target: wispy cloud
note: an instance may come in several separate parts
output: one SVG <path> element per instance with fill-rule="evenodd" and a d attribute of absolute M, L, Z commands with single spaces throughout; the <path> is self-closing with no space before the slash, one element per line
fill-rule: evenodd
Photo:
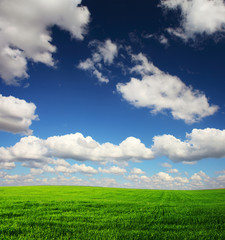
<path fill-rule="evenodd" d="M 106 42 L 94 41 L 90 42 L 89 47 L 93 48 L 92 53 L 92 57 L 80 62 L 78 66 L 79 69 L 91 71 L 93 75 L 97 78 L 99 82 L 103 82 L 108 83 L 109 81 L 101 72 L 104 68 L 104 66 L 111 65 L 114 61 L 115 58 L 118 54 L 118 48 L 116 44 L 114 43 L 109 39 L 108 39 L 104 41 Z"/>

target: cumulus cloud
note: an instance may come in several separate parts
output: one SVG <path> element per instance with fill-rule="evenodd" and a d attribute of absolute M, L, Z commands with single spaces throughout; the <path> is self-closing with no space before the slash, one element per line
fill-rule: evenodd
<path fill-rule="evenodd" d="M 22 162 L 25 167 L 40 168 L 44 164 L 56 164 L 62 167 L 58 169 L 67 169 L 72 168 L 73 170 L 77 169 L 77 165 L 70 167 L 60 158 L 67 159 L 72 159 L 80 161 L 84 161 L 86 160 L 98 162 L 106 162 L 115 160 L 120 161 L 124 161 L 141 159 L 153 159 L 153 154 L 150 148 L 147 148 L 139 139 L 132 137 L 126 139 L 118 145 L 115 145 L 109 142 L 101 144 L 94 140 L 89 136 L 85 137 L 80 133 L 75 133 L 62 136 L 58 136 L 50 137 L 45 140 L 32 136 L 24 137 L 17 143 L 14 146 L 6 148 L 2 147 L 0 149 L 0 162 Z M 62 160 L 55 160 L 55 158 L 59 158 Z M 81 167 L 86 167 L 82 165 Z"/>
<path fill-rule="evenodd" d="M 118 53 L 118 48 L 116 44 L 114 43 L 109 39 L 108 38 L 105 42 L 95 41 L 90 42 L 89 46 L 93 48 L 92 53 L 92 57 L 80 62 L 78 66 L 79 69 L 91 71 L 90 72 L 97 78 L 99 82 L 103 82 L 107 83 L 110 81 L 105 77 L 103 76 L 101 72 L 103 68 L 102 63 L 104 63 L 104 65 L 111 65 L 114 61 L 115 57 L 117 57 Z"/>
<path fill-rule="evenodd" d="M 3 96 L 0 93 L 0 130 L 1 130 L 13 133 L 19 133 L 28 135 L 32 134 L 32 130 L 28 129 L 32 123 L 32 121 L 37 119 L 38 117 L 35 113 L 36 107 L 34 103 L 29 103 L 24 100 L 16 98 L 12 96 L 7 97 Z"/>
<path fill-rule="evenodd" d="M 1 0 L 0 5 L 0 75 L 4 82 L 9 85 L 19 85 L 21 79 L 28 77 L 27 68 L 27 61 L 40 62 L 50 66 L 55 66 L 55 61 L 52 55 L 56 50 L 55 46 L 51 44 L 51 35 L 50 28 L 55 25 L 64 30 L 69 31 L 72 37 L 78 39 L 82 40 L 83 36 L 86 32 L 86 27 L 89 20 L 89 12 L 87 8 L 80 6 L 82 0 L 50 0 L 46 1 L 42 0 L 20 0 L 19 6 L 17 0 Z"/>
<path fill-rule="evenodd" d="M 166 156 L 175 162 L 188 161 L 195 161 L 207 158 L 221 158 L 225 157 L 225 130 L 221 130 L 212 128 L 207 128 L 205 129 L 193 129 L 191 133 L 186 135 L 187 140 L 183 141 L 174 137 L 175 136 L 169 135 L 155 136 L 153 140 L 154 142 L 152 149 L 155 154 L 162 156 Z"/>
<path fill-rule="evenodd" d="M 137 64 L 130 70 L 131 73 L 135 72 L 141 75 L 143 79 L 131 78 L 130 82 L 117 84 L 117 91 L 121 94 L 124 99 L 137 108 L 142 107 L 149 108 L 154 115 L 165 110 L 170 110 L 174 119 L 180 119 L 190 124 L 198 121 L 205 117 L 212 115 L 217 111 L 218 107 L 214 105 L 210 106 L 205 95 L 197 90 L 194 90 L 190 87 L 185 85 L 178 77 L 170 75 L 160 70 L 141 53 L 137 55 L 132 55 L 133 61 Z"/>
<path fill-rule="evenodd" d="M 131 174 L 138 175 L 144 174 L 146 173 L 139 168 L 134 168 L 131 170 Z"/>
<path fill-rule="evenodd" d="M 47 138 L 46 140 L 38 138 L 34 136 L 23 137 L 20 141 L 13 146 L 8 148 L 0 147 L 0 162 L 22 162 L 23 166 L 34 168 L 39 168 L 44 164 L 54 164 L 63 167 L 67 169 L 71 167 L 64 159 L 73 159 L 79 161 L 92 161 L 100 163 L 132 161 L 143 160 L 150 160 L 160 156 L 165 156 L 175 162 L 195 162 L 202 159 L 209 158 L 221 158 L 225 157 L 225 152 L 224 148 L 225 142 L 225 130 L 207 128 L 205 129 L 193 129 L 191 133 L 186 135 L 187 140 L 183 141 L 171 135 L 167 135 L 155 136 L 153 139 L 153 144 L 151 148 L 146 147 L 139 139 L 133 137 L 129 137 L 117 145 L 108 142 L 100 144 L 91 137 L 89 136 L 85 137 L 80 133 L 71 134 L 60 136 L 55 136 Z M 135 175 L 144 173 L 141 169 L 135 168 L 130 172 Z M 167 163 L 162 163 L 163 167 L 171 168 L 171 165 Z M 175 173 L 176 169 L 171 169 L 171 172 Z"/>
<path fill-rule="evenodd" d="M 177 177 L 173 177 L 167 173 L 163 172 L 159 172 L 151 176 L 141 175 L 143 176 L 135 175 L 130 175 L 126 177 L 126 178 L 134 183 L 136 187 L 158 189 L 180 189 L 178 188 L 184 189 L 188 188 L 189 179 L 186 177 L 179 176 Z"/>
<path fill-rule="evenodd" d="M 0 162 L 0 169 L 4 169 L 9 170 L 15 168 L 16 166 L 14 162 Z"/>
<path fill-rule="evenodd" d="M 77 172 L 85 174 L 97 174 L 98 172 L 97 170 L 90 166 L 86 166 L 85 164 L 78 165 L 80 164 L 75 164 L 73 165 L 68 167 L 60 165 L 55 168 L 56 172 L 69 173 L 77 173 Z"/>
<path fill-rule="evenodd" d="M 132 175 L 121 174 L 123 179 L 128 181 L 124 183 L 118 183 L 116 180 L 117 177 L 105 178 L 96 178 L 91 174 L 95 174 L 90 169 L 87 171 L 86 167 L 89 167 L 81 163 L 81 165 L 75 165 L 76 171 L 72 172 L 67 169 L 61 169 L 60 171 L 56 171 L 55 168 L 51 168 L 55 171 L 51 171 L 52 174 L 47 177 L 41 176 L 37 176 L 45 172 L 43 169 L 31 169 L 29 174 L 24 175 L 16 174 L 11 174 L 1 171 L 0 172 L 0 186 L 27 185 L 71 185 L 99 186 L 112 187 L 128 187 L 137 188 L 160 189 L 196 189 L 225 188 L 225 175 L 220 175 L 216 177 L 211 177 L 202 171 L 195 173 L 191 177 L 181 175 L 184 173 L 180 173 L 180 175 L 174 177 L 169 174 L 164 172 L 160 172 L 150 176 L 139 174 L 130 174 Z M 86 174 L 85 179 L 83 177 L 79 178 L 72 176 L 72 173 L 76 173 L 78 172 Z M 86 170 L 82 172 L 84 168 Z"/>
<path fill-rule="evenodd" d="M 162 163 L 161 166 L 167 168 L 171 168 L 172 166 L 172 165 L 166 162 L 164 163 Z"/>
<path fill-rule="evenodd" d="M 102 173 L 112 174 L 121 175 L 125 174 L 127 172 L 126 169 L 118 167 L 119 166 L 113 166 L 109 168 L 104 168 L 104 169 L 100 167 L 99 169 L 98 167 L 98 171 Z"/>
<path fill-rule="evenodd" d="M 167 173 L 178 173 L 179 172 L 178 169 L 171 169 L 167 170 Z"/>
<path fill-rule="evenodd" d="M 180 9 L 182 18 L 181 24 L 182 30 L 178 29 L 178 30 L 174 29 L 171 33 L 175 33 L 175 35 L 184 39 L 193 38 L 198 34 L 206 34 L 210 35 L 216 32 L 220 31 L 224 31 L 225 23 L 225 5 L 223 0 L 165 0 L 161 0 L 161 6 L 167 9 Z"/>

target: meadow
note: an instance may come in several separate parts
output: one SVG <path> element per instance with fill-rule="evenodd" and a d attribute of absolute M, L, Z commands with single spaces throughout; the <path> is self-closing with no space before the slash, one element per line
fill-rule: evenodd
<path fill-rule="evenodd" d="M 142 240 L 147 239 L 211 239 L 225 239 L 225 189 L 211 190 L 182 191 L 170 190 L 150 190 L 87 187 L 65 186 L 31 186 L 29 187 L 0 187 L 0 239 L 67 239 L 78 239 L 82 240 L 99 239 L 130 239 L 138 239 Z"/>

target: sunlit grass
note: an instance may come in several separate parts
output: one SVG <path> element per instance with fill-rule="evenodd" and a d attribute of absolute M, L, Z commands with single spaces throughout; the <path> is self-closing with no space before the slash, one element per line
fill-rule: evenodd
<path fill-rule="evenodd" d="M 59 186 L 37 186 L 33 187 L 0 187 L 0 239 L 114 239 L 204 239 L 225 239 L 225 190 L 178 191 L 158 190 L 122 189 L 87 187 Z"/>

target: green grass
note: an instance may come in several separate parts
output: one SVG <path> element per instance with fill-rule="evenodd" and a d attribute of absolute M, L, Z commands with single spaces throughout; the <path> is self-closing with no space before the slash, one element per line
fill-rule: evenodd
<path fill-rule="evenodd" d="M 122 239 L 138 239 L 142 240 L 147 239 L 199 239 L 225 239 L 225 190 L 177 191 L 157 190 L 123 189 L 88 187 L 58 186 L 37 186 L 33 187 L 0 187 L 0 239 L 83 239 Z"/>

